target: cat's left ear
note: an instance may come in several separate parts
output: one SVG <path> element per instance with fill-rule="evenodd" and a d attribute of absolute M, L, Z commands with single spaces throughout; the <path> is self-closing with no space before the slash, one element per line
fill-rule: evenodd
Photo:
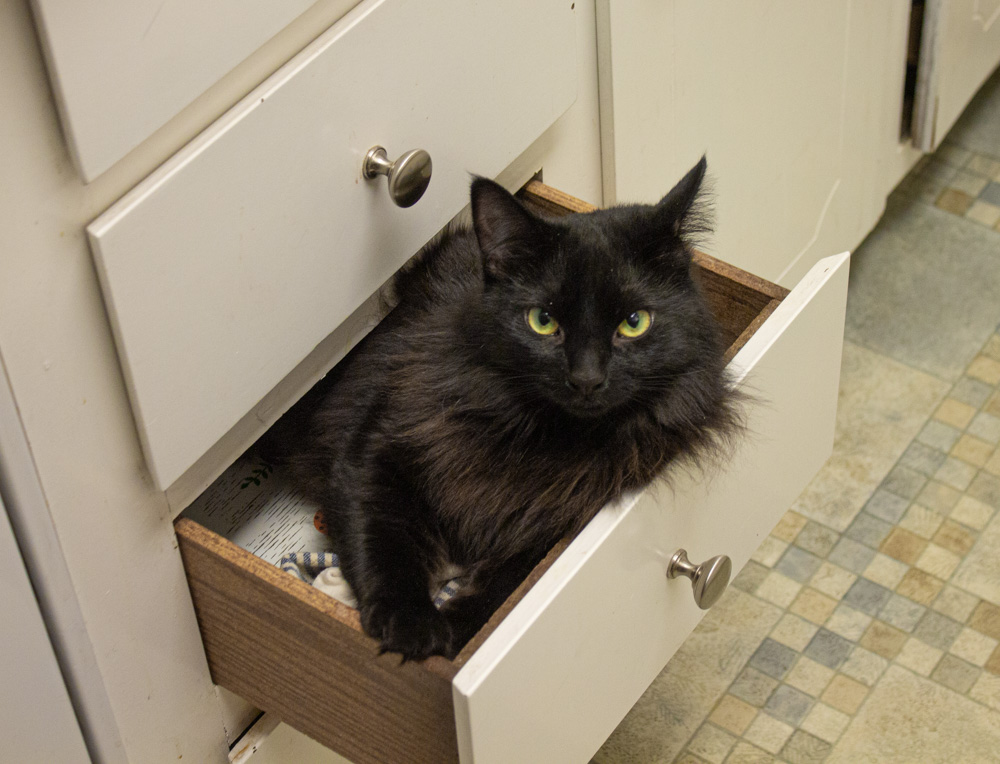
<path fill-rule="evenodd" d="M 471 198 L 473 226 L 483 257 L 484 270 L 488 276 L 495 277 L 509 276 L 518 269 L 518 265 L 532 257 L 545 237 L 545 224 L 532 215 L 508 192 L 500 185 L 488 179 L 477 177 L 472 183 Z"/>
<path fill-rule="evenodd" d="M 684 239 L 685 234 L 693 230 L 701 230 L 703 225 L 697 203 L 708 164 L 704 155 L 700 160 L 655 207 L 659 220 L 670 226 L 673 234 Z"/>

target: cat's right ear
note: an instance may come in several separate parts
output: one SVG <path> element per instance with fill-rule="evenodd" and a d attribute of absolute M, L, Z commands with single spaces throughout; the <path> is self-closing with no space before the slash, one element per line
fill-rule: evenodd
<path fill-rule="evenodd" d="M 543 237 L 543 224 L 526 210 L 513 196 L 497 183 L 481 177 L 475 177 L 471 189 L 471 202 L 474 231 L 482 253 L 485 274 L 495 278 L 509 276 L 516 270 L 519 262 L 530 257 Z"/>
<path fill-rule="evenodd" d="M 707 230 L 708 224 L 704 203 L 699 204 L 699 198 L 705 177 L 707 165 L 706 157 L 702 156 L 699 162 L 687 172 L 671 191 L 666 194 L 655 207 L 657 216 L 661 224 L 669 226 L 674 234 L 684 240 L 691 235 L 701 233 Z"/>

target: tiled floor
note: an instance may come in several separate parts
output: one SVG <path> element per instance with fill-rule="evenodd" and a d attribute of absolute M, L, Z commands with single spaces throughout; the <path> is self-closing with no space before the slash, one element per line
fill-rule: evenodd
<path fill-rule="evenodd" d="M 596 764 L 675 762 L 998 762 L 1000 756 L 1000 73 L 992 78 L 938 152 L 920 165 L 894 192 L 883 220 L 853 257 L 836 443 L 830 460 L 594 759 Z"/>

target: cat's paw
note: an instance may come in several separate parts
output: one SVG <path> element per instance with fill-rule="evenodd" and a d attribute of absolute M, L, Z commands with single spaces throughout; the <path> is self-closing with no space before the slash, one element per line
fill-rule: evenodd
<path fill-rule="evenodd" d="M 441 611 L 451 628 L 453 641 L 457 653 L 484 626 L 488 619 L 490 614 L 485 608 L 484 604 L 476 595 L 464 596 L 460 595 L 448 601 L 442 606 Z"/>
<path fill-rule="evenodd" d="M 447 620 L 434 607 L 428 598 L 427 604 L 379 600 L 364 604 L 361 609 L 362 626 L 367 634 L 380 642 L 380 652 L 399 652 L 404 660 L 421 660 L 432 655 L 441 655 L 451 658 L 454 654 L 452 628 Z"/>

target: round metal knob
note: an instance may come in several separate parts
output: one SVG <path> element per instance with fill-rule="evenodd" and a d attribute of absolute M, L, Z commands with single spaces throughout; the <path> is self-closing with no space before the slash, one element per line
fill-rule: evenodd
<path fill-rule="evenodd" d="M 380 175 L 387 175 L 389 194 L 395 204 L 400 207 L 406 208 L 416 203 L 424 193 L 430 181 L 432 170 L 432 163 L 430 155 L 422 149 L 409 150 L 393 162 L 389 160 L 386 150 L 380 146 L 374 146 L 367 152 L 362 169 L 365 179 L 373 179 Z"/>
<path fill-rule="evenodd" d="M 708 609 L 718 601 L 728 585 L 732 570 L 731 560 L 724 555 L 714 557 L 698 565 L 694 565 L 689 561 L 685 550 L 679 549 L 671 558 L 667 568 L 667 576 L 670 580 L 683 575 L 692 581 L 694 599 L 699 608 Z"/>

